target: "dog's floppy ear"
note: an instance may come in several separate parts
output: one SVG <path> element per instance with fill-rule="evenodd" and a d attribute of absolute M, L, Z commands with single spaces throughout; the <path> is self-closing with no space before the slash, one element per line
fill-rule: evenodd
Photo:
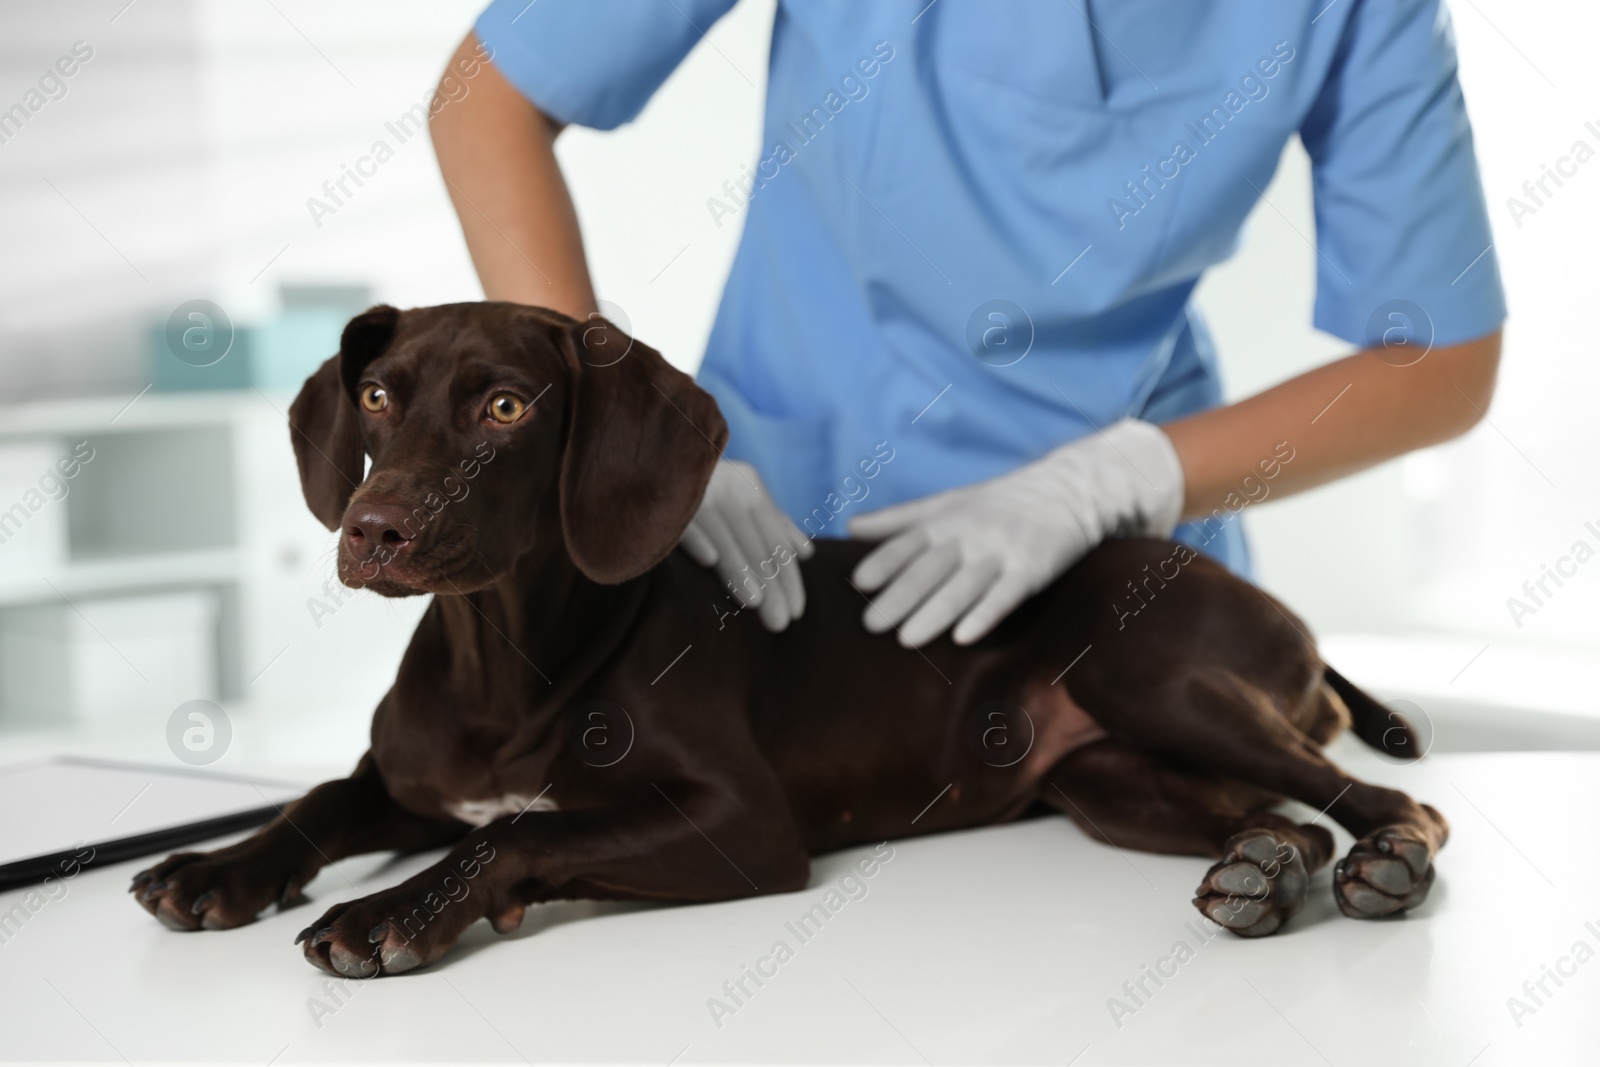
<path fill-rule="evenodd" d="M 560 511 L 567 552 L 582 572 L 599 583 L 615 584 L 640 575 L 671 552 L 697 508 L 727 439 L 727 428 L 714 400 L 687 376 L 669 365 L 657 351 L 633 340 L 608 321 L 595 315 L 585 322 L 561 326 L 561 340 L 569 371 L 567 430 L 560 474 Z"/>
<path fill-rule="evenodd" d="M 393 338 L 400 313 L 395 308 L 380 304 L 353 319 L 343 330 L 339 353 L 327 360 L 304 384 L 289 411 L 290 431 L 305 500 L 313 514 L 330 530 L 339 528 L 349 498 L 364 476 L 364 449 L 352 393 L 354 383 L 365 366 L 383 352 Z"/>

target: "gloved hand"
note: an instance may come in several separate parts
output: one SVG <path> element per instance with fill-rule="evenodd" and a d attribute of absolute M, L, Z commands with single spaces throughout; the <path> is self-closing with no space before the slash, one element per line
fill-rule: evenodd
<path fill-rule="evenodd" d="M 713 568 L 745 607 L 758 607 L 761 621 L 769 631 L 781 631 L 804 613 L 805 595 L 799 571 L 799 560 L 809 559 L 815 551 L 811 541 L 778 509 L 753 466 L 741 461 L 720 460 L 716 466 L 697 512 L 680 539 L 680 545 L 701 565 Z"/>
<path fill-rule="evenodd" d="M 956 623 L 952 638 L 959 645 L 977 641 L 1026 598 L 1042 589 L 1103 539 L 1115 533 L 1169 536 L 1179 521 L 1184 494 L 1183 470 L 1171 441 L 1156 425 L 1127 418 L 1101 432 L 1091 433 L 1007 475 L 859 516 L 849 523 L 851 537 L 887 540 L 866 556 L 855 569 L 852 580 L 866 593 L 881 589 L 863 616 L 867 630 L 877 633 L 898 626 L 901 645 L 917 648 Z"/>

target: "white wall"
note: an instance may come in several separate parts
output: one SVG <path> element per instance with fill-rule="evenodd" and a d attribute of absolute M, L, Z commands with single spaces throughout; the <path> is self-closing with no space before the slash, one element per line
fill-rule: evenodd
<path fill-rule="evenodd" d="M 239 322 L 272 313 L 278 282 L 368 282 L 380 297 L 406 306 L 480 297 L 426 137 L 400 143 L 384 126 L 428 93 L 481 5 L 480 0 L 238 3 L 230 0 L 142 0 L 115 17 L 126 0 L 72 5 L 30 5 L 8 10 L 0 57 L 0 100 L 8 107 L 79 40 L 94 50 L 59 99 L 50 102 L 0 149 L 0 200 L 6 222 L 6 253 L 0 259 L 0 400 L 69 392 L 89 383 L 100 393 L 143 387 L 143 329 L 189 298 L 214 298 Z M 738 236 L 735 222 L 716 229 L 703 204 L 756 150 L 772 2 L 749 0 L 713 30 L 717 48 L 698 48 L 637 123 L 612 135 L 574 129 L 562 139 L 601 294 L 627 310 L 637 330 L 684 367 L 696 365 Z M 332 215 L 315 220 L 306 203 L 380 137 L 394 144 L 396 156 Z"/>
<path fill-rule="evenodd" d="M 1600 153 L 1600 79 L 1587 50 L 1600 32 L 1600 16 L 1590 4 L 1533 7 L 1497 0 L 1452 4 L 1466 94 L 1511 312 L 1500 383 L 1488 420 L 1462 439 L 1289 501 L 1271 503 L 1249 518 L 1264 581 L 1324 631 L 1422 628 L 1460 633 L 1493 646 L 1488 659 L 1521 642 L 1592 647 L 1600 640 L 1600 561 L 1583 568 L 1517 628 L 1505 602 L 1583 538 L 1600 550 L 1600 536 L 1583 530 L 1586 519 L 1600 524 L 1600 497 L 1592 466 L 1600 445 L 1593 404 L 1600 376 L 1591 317 L 1600 232 L 1600 157 L 1584 166 L 1534 215 L 1515 221 L 1506 201 L 1581 138 Z M 1258 207 L 1240 254 L 1205 280 L 1199 295 L 1215 331 L 1232 396 L 1245 394 L 1347 349 L 1309 329 L 1314 253 L 1300 235 L 1312 235 L 1307 162 L 1299 145 L 1291 145 L 1268 196 L 1274 208 Z"/>
<path fill-rule="evenodd" d="M 305 201 L 384 133 L 382 124 L 428 93 L 476 11 L 476 0 L 239 3 L 211 0 L 96 0 L 90 4 L 8 4 L 0 53 L 0 108 L 16 102 L 56 60 L 81 40 L 94 54 L 67 83 L 67 95 L 46 105 L 0 148 L 0 203 L 6 230 L 0 272 L 0 400 L 78 392 L 134 392 L 145 384 L 144 330 L 185 300 L 216 299 L 237 322 L 261 318 L 275 310 L 278 282 L 369 282 L 391 299 L 416 303 L 472 298 L 477 289 L 425 138 L 407 143 L 345 210 L 315 226 Z"/>

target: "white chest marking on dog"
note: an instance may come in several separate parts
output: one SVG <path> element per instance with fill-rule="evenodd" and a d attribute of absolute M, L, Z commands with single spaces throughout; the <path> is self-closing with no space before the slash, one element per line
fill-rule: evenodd
<path fill-rule="evenodd" d="M 520 814 L 525 811 L 555 811 L 559 809 L 555 802 L 542 794 L 534 796 L 509 793 L 500 797 L 481 800 L 461 800 L 444 803 L 444 809 L 450 816 L 480 828 L 503 816 Z"/>

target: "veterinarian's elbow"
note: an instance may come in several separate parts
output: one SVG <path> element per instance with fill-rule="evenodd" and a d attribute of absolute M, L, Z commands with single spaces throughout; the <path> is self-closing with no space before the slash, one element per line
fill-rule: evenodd
<path fill-rule="evenodd" d="M 1432 353 L 1429 358 L 1435 360 L 1434 389 L 1439 399 L 1438 419 L 1434 443 L 1450 440 L 1471 430 L 1486 418 L 1495 390 L 1502 345 L 1502 332 L 1497 330 L 1488 335 Z"/>
<path fill-rule="evenodd" d="M 1474 340 L 1434 350 L 1399 372 L 1417 371 L 1413 379 L 1399 381 L 1394 413 L 1403 425 L 1402 436 L 1409 439 L 1404 448 L 1427 448 L 1461 436 L 1488 417 L 1501 353 L 1501 334 L 1498 330 Z"/>

